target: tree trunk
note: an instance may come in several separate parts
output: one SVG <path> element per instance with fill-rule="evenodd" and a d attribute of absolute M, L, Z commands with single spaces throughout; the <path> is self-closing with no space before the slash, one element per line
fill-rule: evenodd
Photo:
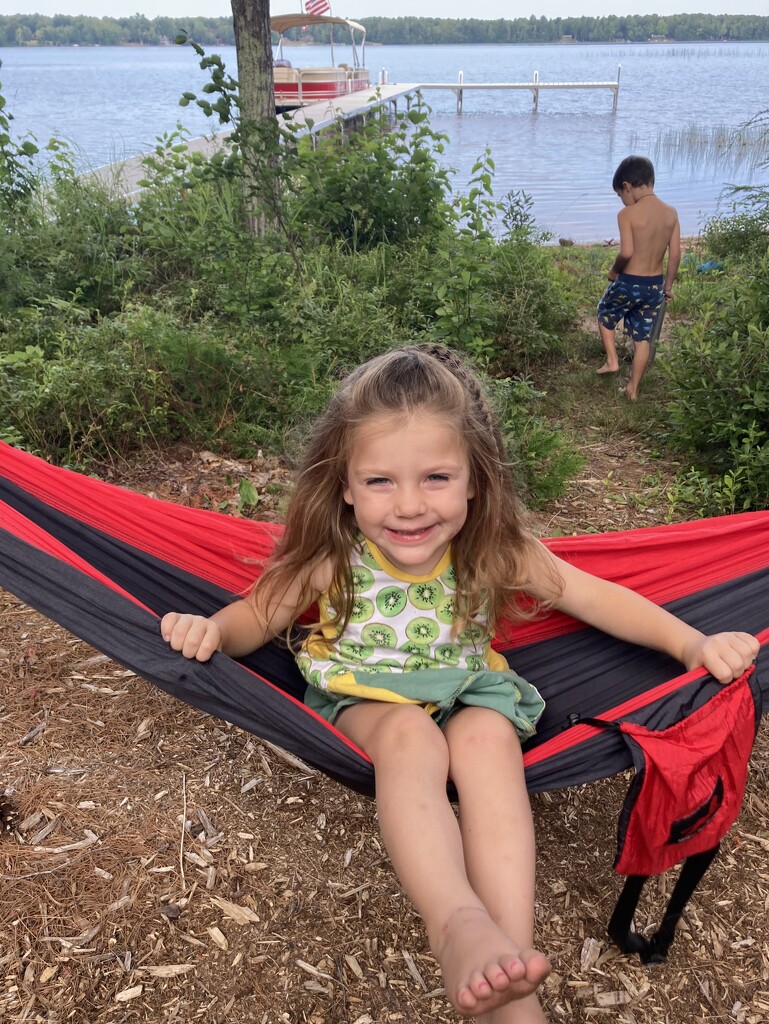
<path fill-rule="evenodd" d="M 275 113 L 269 0 L 231 0 L 237 58 L 241 119 L 246 124 L 245 139 L 257 137 L 253 131 L 248 131 L 248 125 L 256 127 L 268 121 L 275 121 Z M 259 183 L 255 176 L 253 154 L 244 151 L 247 229 L 253 234 L 262 235 L 269 228 L 270 218 L 258 210 L 258 195 Z"/>

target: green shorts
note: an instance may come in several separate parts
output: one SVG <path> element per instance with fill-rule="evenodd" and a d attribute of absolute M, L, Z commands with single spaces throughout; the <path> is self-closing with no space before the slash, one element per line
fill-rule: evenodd
<path fill-rule="evenodd" d="M 378 689 L 377 700 L 383 703 L 416 704 L 424 707 L 440 727 L 444 726 L 453 712 L 462 706 L 488 707 L 509 718 L 522 742 L 535 734 L 535 727 L 545 707 L 545 702 L 534 686 L 514 672 L 486 670 L 475 672 L 464 669 L 447 668 L 387 673 L 353 673 L 362 690 Z M 330 690 L 307 686 L 305 704 L 332 724 L 344 708 L 371 698 L 348 693 L 337 694 Z"/>

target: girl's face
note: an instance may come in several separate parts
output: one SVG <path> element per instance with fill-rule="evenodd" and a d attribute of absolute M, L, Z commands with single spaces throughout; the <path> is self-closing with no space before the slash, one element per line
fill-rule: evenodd
<path fill-rule="evenodd" d="M 367 539 L 373 541 L 395 568 L 410 576 L 429 576 L 465 523 L 469 500 L 473 497 L 467 453 L 455 429 L 435 413 L 425 412 L 406 417 L 396 414 L 374 416 L 356 430 L 348 464 L 344 500 L 353 507 L 358 527 Z"/>

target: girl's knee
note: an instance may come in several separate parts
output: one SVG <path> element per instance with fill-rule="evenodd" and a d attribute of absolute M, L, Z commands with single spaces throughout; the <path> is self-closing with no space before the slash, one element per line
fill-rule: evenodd
<path fill-rule="evenodd" d="M 372 747 L 368 752 L 376 766 L 391 758 L 428 761 L 443 761 L 448 765 L 448 747 L 444 735 L 422 706 L 394 704 L 390 710 L 380 718 Z"/>
<path fill-rule="evenodd" d="M 456 714 L 447 725 L 446 734 L 452 762 L 466 755 L 467 757 L 488 756 L 495 752 L 517 755 L 520 750 L 520 742 L 512 723 L 503 715 L 491 709 L 469 707 Z"/>

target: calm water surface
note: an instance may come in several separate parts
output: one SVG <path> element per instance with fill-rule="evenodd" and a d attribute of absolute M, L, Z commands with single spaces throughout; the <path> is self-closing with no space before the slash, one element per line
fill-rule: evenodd
<path fill-rule="evenodd" d="M 769 43 L 628 45 L 368 47 L 367 63 L 375 79 L 380 68 L 387 68 L 390 83 L 453 82 L 461 69 L 467 82 L 530 81 L 537 70 L 541 81 L 613 81 L 622 66 L 618 111 L 612 113 L 612 93 L 600 90 L 540 92 L 539 111 L 534 114 L 530 92 L 465 92 L 464 113 L 457 115 L 454 93 L 434 91 L 424 94 L 433 111 L 432 126 L 450 136 L 445 162 L 457 170 L 455 185 L 461 190 L 477 157 L 489 146 L 496 163 L 495 194 L 501 199 L 508 190 L 523 189 L 533 197 L 536 221 L 553 234 L 587 241 L 614 238 L 619 204 L 610 187 L 615 166 L 631 151 L 648 155 L 656 162 L 658 194 L 678 207 L 685 234 L 696 234 L 705 218 L 716 211 L 724 183 L 767 180 L 769 171 L 758 169 L 756 147 L 734 146 L 729 149 L 706 142 L 717 128 L 733 129 L 769 105 Z M 183 90 L 199 91 L 207 80 L 190 48 L 181 47 L 125 48 L 46 48 L 0 48 L 0 78 L 17 135 L 30 132 L 43 142 L 55 134 L 75 146 L 78 166 L 87 170 L 151 149 L 157 137 L 182 123 L 196 136 L 212 130 L 198 108 L 177 106 Z M 295 64 L 322 65 L 329 62 L 327 47 L 296 47 L 287 52 Z M 234 47 L 218 49 L 233 75 L 236 69 Z M 335 62 L 349 60 L 349 50 L 336 46 Z"/>

